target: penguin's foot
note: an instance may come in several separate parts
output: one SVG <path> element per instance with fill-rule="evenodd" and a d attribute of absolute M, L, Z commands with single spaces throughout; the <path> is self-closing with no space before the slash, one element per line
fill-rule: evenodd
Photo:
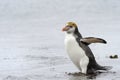
<path fill-rule="evenodd" d="M 79 72 L 72 73 L 68 73 L 66 72 L 67 75 L 79 76 L 85 76 L 86 74 Z"/>
<path fill-rule="evenodd" d="M 89 79 L 93 79 L 97 77 L 96 76 L 95 74 L 85 74 L 80 72 L 70 73 L 64 72 L 68 75 L 73 76 L 81 76 L 85 77 Z"/>
<path fill-rule="evenodd" d="M 87 74 L 86 75 L 88 79 L 95 79 L 97 75 L 99 75 L 103 72 L 97 71 L 93 71 L 95 72 L 90 72 Z"/>

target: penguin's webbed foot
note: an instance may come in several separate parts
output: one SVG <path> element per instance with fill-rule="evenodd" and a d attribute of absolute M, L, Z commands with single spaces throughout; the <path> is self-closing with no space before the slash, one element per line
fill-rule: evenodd
<path fill-rule="evenodd" d="M 86 74 L 80 72 L 76 72 L 74 73 L 65 73 L 68 75 L 79 76 L 85 76 Z"/>

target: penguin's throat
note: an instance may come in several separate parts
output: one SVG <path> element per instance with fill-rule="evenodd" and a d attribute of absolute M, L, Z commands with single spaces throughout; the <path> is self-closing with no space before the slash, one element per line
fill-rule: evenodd
<path fill-rule="evenodd" d="M 75 33 L 71 32 L 67 32 L 66 34 L 66 38 L 67 37 L 71 36 L 77 39 L 78 37 Z"/>
<path fill-rule="evenodd" d="M 69 34 L 73 34 L 75 32 L 69 31 L 66 32 Z"/>

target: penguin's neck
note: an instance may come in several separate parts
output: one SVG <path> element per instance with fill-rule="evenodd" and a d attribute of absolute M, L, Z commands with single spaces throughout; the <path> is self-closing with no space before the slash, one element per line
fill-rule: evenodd
<path fill-rule="evenodd" d="M 71 36 L 72 36 L 76 39 L 81 39 L 82 38 L 81 34 L 77 31 L 73 32 L 70 33 L 66 32 L 66 37 Z"/>
<path fill-rule="evenodd" d="M 65 34 L 66 38 L 68 37 L 72 37 L 77 38 L 79 36 L 77 36 L 73 33 L 67 33 Z"/>

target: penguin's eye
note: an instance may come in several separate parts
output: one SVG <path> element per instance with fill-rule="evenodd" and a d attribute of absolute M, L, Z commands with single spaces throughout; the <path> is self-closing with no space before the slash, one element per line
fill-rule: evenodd
<path fill-rule="evenodd" d="M 68 26 L 71 28 L 72 28 L 72 26 Z"/>

